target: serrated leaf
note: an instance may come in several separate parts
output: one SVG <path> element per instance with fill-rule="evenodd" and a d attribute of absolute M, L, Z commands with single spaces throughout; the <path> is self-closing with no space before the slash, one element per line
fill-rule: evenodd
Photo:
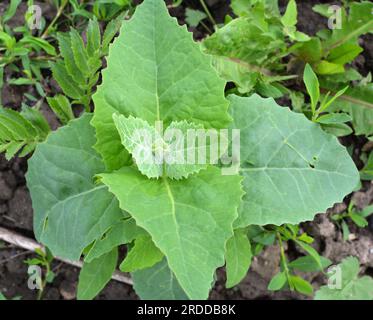
<path fill-rule="evenodd" d="M 234 123 L 231 128 L 241 129 L 241 174 L 244 178 L 243 183 L 245 194 L 240 210 L 240 217 L 236 223 L 237 226 L 274 224 L 279 225 L 286 223 L 296 224 L 302 221 L 312 220 L 316 213 L 323 212 L 337 202 L 341 202 L 344 196 L 354 190 L 359 180 L 356 167 L 344 147 L 340 145 L 336 138 L 323 132 L 318 125 L 307 120 L 304 115 L 293 113 L 287 108 L 280 108 L 273 99 L 264 99 L 256 95 L 248 97 L 229 96 Z"/>
<path fill-rule="evenodd" d="M 202 126 L 184 121 L 174 121 L 163 132 L 163 128 L 156 128 L 150 125 L 146 121 L 131 116 L 127 118 L 122 115 L 118 115 L 114 114 L 113 117 L 115 125 L 119 133 L 123 145 L 136 161 L 136 165 L 143 174 L 150 178 L 158 178 L 164 176 L 174 179 L 187 178 L 190 174 L 195 173 L 206 167 L 209 160 L 205 156 L 205 163 L 199 161 L 199 151 L 204 150 L 207 154 L 210 151 L 207 139 L 205 141 L 199 140 L 197 134 L 199 129 L 202 133 L 206 133 Z M 196 133 L 194 140 L 189 143 L 189 137 L 192 130 Z M 187 162 L 192 154 L 195 161 Z"/>
<path fill-rule="evenodd" d="M 47 97 L 47 100 L 48 104 L 53 111 L 61 122 L 62 124 L 66 124 L 71 120 L 75 118 L 72 109 L 70 102 L 64 95 L 57 95 L 53 97 Z"/>
<path fill-rule="evenodd" d="M 182 289 L 174 275 L 168 266 L 166 258 L 152 267 L 147 269 L 137 271 L 131 274 L 134 282 L 134 288 L 136 292 L 142 300 L 186 300 L 189 298 Z"/>
<path fill-rule="evenodd" d="M 353 257 L 349 257 L 341 261 L 339 265 L 333 268 L 331 272 L 328 272 L 329 276 L 329 280 L 331 283 L 332 287 L 327 285 L 321 287 L 315 294 L 315 300 L 373 300 L 373 279 L 368 276 L 358 277 L 359 269 L 359 262 L 357 258 Z"/>
<path fill-rule="evenodd" d="M 134 219 L 130 218 L 119 222 L 112 226 L 101 238 L 96 240 L 92 247 L 89 251 L 84 260 L 87 262 L 91 262 L 94 258 L 95 259 L 108 252 L 114 248 L 120 245 L 129 243 L 133 241 L 136 237 L 145 233 L 145 231 L 137 226 Z"/>
<path fill-rule="evenodd" d="M 153 266 L 157 263 L 161 261 L 164 256 L 162 252 L 157 248 L 149 235 L 144 234 L 139 236 L 135 239 L 134 246 L 130 250 L 120 266 L 120 270 L 124 272 L 133 272 L 139 270 L 145 269 Z"/>
<path fill-rule="evenodd" d="M 107 229 L 124 217 L 114 196 L 108 192 L 105 186 L 94 184 L 93 176 L 104 169 L 102 161 L 92 147 L 95 142 L 94 130 L 90 125 L 91 115 L 87 114 L 81 118 L 72 121 L 66 126 L 59 129 L 50 135 L 46 141 L 38 146 L 33 156 L 29 161 L 29 167 L 26 179 L 33 203 L 34 213 L 34 231 L 37 239 L 50 248 L 53 254 L 73 260 L 79 259 L 83 249 L 96 239 L 100 238 Z"/>
<path fill-rule="evenodd" d="M 85 48 L 83 40 L 79 34 L 76 30 L 72 28 L 70 31 L 70 36 L 71 46 L 75 62 L 78 68 L 85 76 L 89 76 L 90 72 L 90 71 L 87 61 L 88 63 L 88 54 L 86 48 Z"/>
<path fill-rule="evenodd" d="M 85 85 L 85 78 L 84 76 L 78 67 L 75 62 L 74 55 L 74 54 L 71 47 L 71 38 L 69 33 L 58 33 L 57 36 L 59 48 L 61 54 L 64 59 L 63 63 L 64 63 L 66 70 L 75 82 L 81 85 Z"/>
<path fill-rule="evenodd" d="M 234 231 L 234 235 L 228 241 L 226 247 L 226 270 L 227 278 L 226 287 L 231 288 L 238 284 L 245 276 L 250 266 L 252 257 L 251 249 L 251 245 L 249 240 L 247 236 L 247 231 L 244 229 L 238 229 Z"/>
<path fill-rule="evenodd" d="M 222 175 L 218 168 L 211 167 L 184 180 L 172 180 L 165 178 L 159 180 L 149 179 L 142 175 L 134 168 L 127 167 L 109 174 L 101 174 L 101 180 L 119 200 L 121 208 L 129 212 L 139 226 L 145 229 L 152 237 L 155 244 L 165 255 L 171 269 L 175 274 L 182 288 L 191 299 L 206 299 L 212 284 L 215 269 L 224 264 L 225 243 L 233 235 L 232 224 L 237 216 L 237 210 L 242 194 L 239 177 Z M 144 197 L 148 200 L 143 201 Z"/>
<path fill-rule="evenodd" d="M 101 42 L 101 34 L 99 25 L 97 19 L 93 19 L 89 21 L 87 31 L 87 52 L 90 57 L 94 57 L 100 54 Z"/>
<path fill-rule="evenodd" d="M 163 121 L 166 128 L 172 121 L 183 120 L 201 124 L 208 128 L 214 127 L 219 128 L 225 127 L 230 120 L 227 110 L 228 106 L 223 94 L 225 82 L 217 76 L 211 64 L 211 58 L 201 53 L 199 45 L 192 40 L 191 34 L 187 32 L 185 28 L 178 26 L 176 20 L 169 17 L 164 0 L 149 0 L 138 6 L 131 20 L 124 22 L 119 36 L 111 47 L 108 62 L 108 67 L 103 72 L 103 81 L 93 98 L 95 105 L 95 115 L 93 121 L 96 130 L 98 141 L 95 147 L 103 157 L 105 163 L 108 169 L 118 169 L 128 162 L 128 154 L 122 145 L 119 136 L 116 132 L 112 116 L 116 112 L 125 116 L 132 116 L 141 118 L 149 123 L 153 123 L 157 120 Z"/>
<path fill-rule="evenodd" d="M 110 252 L 105 254 L 89 263 L 85 262 L 80 273 L 79 278 L 77 296 L 77 300 L 90 300 L 94 298 L 105 286 L 109 282 L 116 267 L 117 262 L 118 258 L 118 252 L 117 247 Z"/>
<path fill-rule="evenodd" d="M 84 96 L 84 92 L 73 79 L 69 74 L 66 68 L 66 67 L 62 61 L 58 61 L 51 66 L 53 77 L 58 83 L 61 88 L 65 94 L 71 98 L 75 99 L 79 99 L 83 97 Z"/>

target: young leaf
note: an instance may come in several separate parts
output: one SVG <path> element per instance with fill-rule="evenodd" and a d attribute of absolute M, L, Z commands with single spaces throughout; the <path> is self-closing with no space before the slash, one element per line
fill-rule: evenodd
<path fill-rule="evenodd" d="M 110 280 L 112 275 L 115 270 L 118 258 L 118 251 L 115 247 L 110 253 L 105 254 L 89 263 L 85 262 L 79 276 L 77 296 L 77 300 L 90 300 L 94 298 L 105 286 Z"/>
<path fill-rule="evenodd" d="M 285 272 L 280 272 L 273 277 L 268 285 L 268 290 L 273 291 L 277 291 L 282 289 L 285 285 L 287 281 L 287 278 Z"/>
<path fill-rule="evenodd" d="M 141 235 L 135 239 L 134 245 L 129 252 L 120 266 L 120 270 L 124 272 L 133 272 L 139 270 L 145 269 L 151 267 L 157 263 L 161 261 L 164 256 L 162 252 L 157 248 L 149 235 Z"/>
<path fill-rule="evenodd" d="M 193 27 L 197 27 L 202 20 L 203 20 L 208 17 L 207 16 L 205 13 L 201 11 L 188 8 L 186 8 L 186 12 L 185 13 L 186 17 L 185 21 L 187 22 L 189 26 Z"/>
<path fill-rule="evenodd" d="M 245 276 L 250 266 L 252 258 L 251 247 L 250 241 L 247 236 L 247 231 L 244 229 L 238 229 L 234 231 L 234 235 L 228 241 L 226 247 L 226 270 L 227 278 L 226 287 L 231 288 L 238 284 Z"/>
<path fill-rule="evenodd" d="M 312 286 L 309 282 L 298 276 L 295 276 L 291 275 L 289 279 L 289 280 L 295 289 L 297 291 L 303 294 L 308 295 L 312 295 L 313 291 L 313 287 Z"/>
<path fill-rule="evenodd" d="M 155 127 L 151 126 L 145 121 L 131 116 L 127 118 L 122 115 L 113 114 L 113 119 L 124 146 L 136 161 L 137 166 L 142 173 L 150 178 L 158 178 L 164 176 L 174 179 L 178 179 L 185 178 L 191 174 L 197 172 L 206 167 L 207 162 L 200 164 L 197 159 L 199 149 L 207 150 L 207 138 L 204 142 L 197 139 L 197 133 L 192 145 L 187 140 L 187 132 L 191 130 L 200 130 L 204 132 L 203 127 L 184 121 L 172 122 L 168 128 L 163 132 L 158 132 Z M 187 163 L 187 156 L 193 154 L 195 160 L 192 164 Z"/>
<path fill-rule="evenodd" d="M 139 295 L 141 299 L 146 300 L 187 300 L 188 297 L 183 290 L 179 284 L 173 273 L 170 269 L 165 258 L 163 260 L 150 268 L 137 271 L 131 274 L 133 279 L 135 292 Z"/>
<path fill-rule="evenodd" d="M 110 227 L 121 219 L 124 215 L 118 206 L 117 200 L 108 192 L 106 187 L 94 184 L 92 177 L 98 172 L 105 170 L 101 160 L 92 148 L 95 142 L 94 131 L 89 122 L 92 117 L 87 114 L 81 118 L 72 121 L 66 126 L 59 129 L 48 137 L 47 141 L 39 145 L 29 163 L 29 169 L 26 177 L 28 186 L 34 206 L 34 229 L 37 239 L 49 247 L 53 254 L 73 260 L 78 260 L 84 248 L 97 239 Z"/>
<path fill-rule="evenodd" d="M 74 99 L 79 99 L 83 97 L 84 96 L 84 92 L 79 86 L 77 83 L 75 83 L 73 79 L 69 74 L 64 63 L 61 61 L 59 61 L 51 65 L 52 73 L 53 73 L 53 77 L 58 83 L 61 88 L 66 95 Z"/>
<path fill-rule="evenodd" d="M 373 300 L 373 278 L 368 276 L 358 277 L 359 269 L 359 261 L 354 257 L 348 257 L 342 261 L 339 265 L 335 267 L 329 272 L 329 280 L 332 286 L 329 285 L 323 286 L 315 293 L 315 300 Z"/>
<path fill-rule="evenodd" d="M 71 120 L 75 118 L 71 107 L 70 101 L 63 95 L 57 95 L 53 97 L 47 97 L 47 100 L 48 104 L 53 111 L 61 122 L 62 124 L 66 124 Z"/>
<path fill-rule="evenodd" d="M 80 71 L 86 76 L 90 76 L 90 71 L 87 61 L 88 63 L 88 54 L 83 42 L 82 38 L 76 30 L 72 28 L 70 31 L 71 47 L 73 52 L 75 63 Z"/>
<path fill-rule="evenodd" d="M 297 6 L 295 0 L 290 0 L 288 3 L 284 16 L 281 19 L 281 21 L 285 27 L 291 27 L 296 25 L 297 21 Z"/>
<path fill-rule="evenodd" d="M 296 260 L 291 261 L 288 265 L 289 267 L 305 272 L 314 272 L 318 271 L 323 270 L 329 266 L 330 266 L 332 262 L 328 259 L 321 256 L 320 257 L 320 261 L 322 268 L 321 270 L 319 265 L 313 257 L 309 255 L 308 255 L 296 259 Z"/>
<path fill-rule="evenodd" d="M 260 225 L 271 224 L 280 225 L 284 223 L 296 224 L 306 220 L 312 220 L 315 214 L 319 212 L 324 212 L 336 202 L 340 202 L 346 194 L 350 193 L 358 183 L 359 179 L 357 170 L 345 148 L 339 144 L 336 138 L 323 132 L 318 125 L 307 120 L 303 115 L 292 112 L 288 109 L 279 107 L 272 99 L 264 99 L 255 94 L 250 97 L 240 97 L 232 95 L 228 97 L 231 102 L 231 110 L 234 121 L 231 128 L 240 129 L 241 159 L 241 174 L 244 178 L 243 183 L 245 194 L 240 210 L 239 218 L 234 225 L 243 227 L 249 224 L 256 224 Z M 334 161 L 337 156 L 339 161 Z"/>
<path fill-rule="evenodd" d="M 232 224 L 237 216 L 237 210 L 242 194 L 239 176 L 222 175 L 218 168 L 211 167 L 187 179 L 179 180 L 171 180 L 165 177 L 159 180 L 149 179 L 139 173 L 135 168 L 127 167 L 112 173 L 100 174 L 102 181 L 119 200 L 121 208 L 129 213 L 136 221 L 137 225 L 145 229 L 152 237 L 155 244 L 166 256 L 170 268 L 174 273 L 184 291 L 192 299 L 206 299 L 212 284 L 215 269 L 224 264 L 225 243 L 233 235 Z M 146 197 L 147 201 L 141 201 Z"/>
<path fill-rule="evenodd" d="M 224 127 L 229 123 L 230 118 L 227 112 L 228 104 L 223 94 L 225 82 L 217 76 L 212 66 L 210 57 L 201 53 L 199 45 L 193 42 L 190 34 L 183 28 L 178 26 L 175 20 L 169 16 L 164 1 L 160 0 L 148 0 L 139 6 L 130 21 L 125 21 L 119 36 L 111 47 L 107 68 L 103 72 L 103 81 L 93 98 L 95 105 L 95 113 L 93 121 L 98 141 L 95 147 L 102 156 L 108 169 L 118 169 L 127 163 L 128 154 L 121 143 L 119 135 L 116 131 L 112 116 L 114 112 L 128 116 L 139 117 L 151 124 L 158 120 L 163 121 L 166 128 L 172 121 L 191 121 L 197 124 L 202 124 L 206 128 L 214 127 L 219 128 Z M 138 40 L 139 32 L 142 36 L 142 41 Z M 127 60 L 131 63 L 122 63 Z"/>
<path fill-rule="evenodd" d="M 87 31 L 87 52 L 90 57 L 94 57 L 98 54 L 100 53 L 101 43 L 101 35 L 99 25 L 97 19 L 93 19 L 89 21 Z"/>
<path fill-rule="evenodd" d="M 355 224 L 361 228 L 368 226 L 368 222 L 365 218 L 360 215 L 356 213 L 352 213 L 351 212 L 350 217 Z"/>
<path fill-rule="evenodd" d="M 320 94 L 319 83 L 318 79 L 316 75 L 309 64 L 307 64 L 304 70 L 303 80 L 305 84 L 306 88 L 311 100 L 311 104 L 312 112 L 315 113 L 317 104 L 319 100 Z"/>
<path fill-rule="evenodd" d="M 331 113 L 320 116 L 319 118 L 317 118 L 316 122 L 324 124 L 331 124 L 348 122 L 352 120 L 351 116 L 345 113 Z"/>

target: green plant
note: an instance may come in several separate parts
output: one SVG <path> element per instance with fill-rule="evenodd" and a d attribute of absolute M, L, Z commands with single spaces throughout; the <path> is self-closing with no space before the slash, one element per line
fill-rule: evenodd
<path fill-rule="evenodd" d="M 91 98 L 99 78 L 99 71 L 102 66 L 102 59 L 107 55 L 109 44 L 117 33 L 124 15 L 120 15 L 119 17 L 109 22 L 102 37 L 99 25 L 97 20 L 89 20 L 86 35 L 87 40 L 85 44 L 77 30 L 72 28 L 69 33 L 58 33 L 57 37 L 61 55 L 63 59 L 51 64 L 51 69 L 55 80 L 56 80 L 66 96 L 60 95 L 47 98 L 49 105 L 64 125 L 74 117 L 71 107 L 74 104 L 80 104 L 84 106 L 86 111 L 90 111 Z M 68 96 L 72 101 L 67 98 Z"/>
<path fill-rule="evenodd" d="M 37 239 L 47 245 L 53 254 L 75 260 L 84 255 L 84 265 L 79 282 L 78 299 L 92 299 L 105 286 L 117 264 L 117 247 L 126 243 L 129 252 L 121 265 L 121 270 L 130 271 L 134 280 L 134 287 L 141 298 L 206 299 L 213 283 L 215 270 L 227 261 L 228 286 L 238 283 L 251 261 L 245 256 L 251 247 L 246 238 L 251 225 L 274 225 L 293 224 L 312 219 L 317 212 L 323 212 L 355 188 L 359 180 L 359 174 L 347 152 L 334 137 L 322 131 L 319 126 L 299 114 L 278 106 L 273 99 L 264 99 L 255 94 L 249 97 L 224 96 L 225 81 L 218 77 L 211 64 L 211 57 L 202 53 L 199 45 L 193 41 L 191 36 L 170 17 L 162 0 L 146 0 L 136 11 L 131 20 L 124 23 L 119 36 L 111 47 L 106 68 L 102 73 L 102 83 L 93 97 L 95 108 L 93 115 L 87 113 L 51 134 L 44 143 L 39 144 L 29 164 L 27 179 L 35 211 L 34 228 Z M 157 163 L 144 168 L 131 143 L 139 143 L 132 134 L 137 129 L 147 129 L 158 143 L 143 146 L 154 158 L 159 148 L 166 154 L 176 146 L 164 137 L 169 128 L 190 129 L 227 129 L 240 131 L 240 163 L 232 162 L 234 170 L 228 175 L 221 174 L 227 163 L 223 160 L 196 166 L 187 164 Z M 296 233 L 288 236 L 318 261 L 318 256 L 307 244 L 308 238 Z M 289 280 L 300 291 L 305 292 L 305 284 L 296 277 Z M 242 263 L 239 273 L 231 257 L 238 257 Z M 286 238 L 289 226 L 275 232 Z M 199 146 L 192 144 L 191 153 L 196 152 Z M 230 140 L 233 150 L 235 142 L 233 135 Z"/>
<path fill-rule="evenodd" d="M 316 292 L 315 297 L 316 300 L 373 300 L 373 278 L 368 276 L 358 277 L 360 267 L 358 259 L 354 257 L 347 257 L 338 265 L 333 267 L 328 273 L 330 282 L 329 285 L 323 286 Z"/>
<path fill-rule="evenodd" d="M 35 258 L 28 259 L 24 261 L 28 266 L 40 266 L 44 268 L 44 274 L 40 274 L 40 278 L 36 279 L 36 280 L 39 285 L 38 294 L 37 299 L 39 300 L 42 298 L 45 288 L 48 283 L 52 283 L 55 277 L 55 275 L 51 268 L 51 264 L 54 258 L 50 251 L 48 249 L 44 251 L 40 249 L 36 248 L 34 253 L 38 256 Z"/>
<path fill-rule="evenodd" d="M 368 226 L 368 222 L 366 218 L 373 213 L 373 205 L 369 206 L 368 206 L 361 211 L 358 211 L 354 210 L 354 203 L 352 200 L 349 205 L 346 213 L 336 214 L 335 214 L 331 217 L 340 227 L 343 233 L 343 239 L 345 240 L 349 240 L 350 231 L 346 221 L 346 219 L 350 219 L 354 224 L 361 228 Z"/>
<path fill-rule="evenodd" d="M 42 114 L 37 107 L 31 108 L 27 106 L 24 106 L 21 112 L 19 112 L 6 108 L 0 107 L 0 153 L 5 152 L 5 157 L 9 160 L 18 153 L 19 158 L 27 155 L 33 151 L 38 143 L 44 141 L 50 132 L 50 127 Z"/>

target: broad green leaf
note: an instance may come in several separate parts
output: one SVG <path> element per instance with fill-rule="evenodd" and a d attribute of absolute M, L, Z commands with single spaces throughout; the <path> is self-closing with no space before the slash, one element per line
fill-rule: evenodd
<path fill-rule="evenodd" d="M 309 255 L 308 255 L 296 259 L 296 260 L 291 261 L 288 265 L 290 267 L 300 271 L 307 272 L 313 272 L 320 271 L 320 267 L 319 265 L 313 257 Z M 321 256 L 320 255 L 320 260 L 322 268 L 322 270 L 326 268 L 331 265 L 332 262 L 328 259 Z"/>
<path fill-rule="evenodd" d="M 228 241 L 226 247 L 226 270 L 227 278 L 226 287 L 229 288 L 233 287 L 239 283 L 245 276 L 250 266 L 252 258 L 251 247 L 250 241 L 247 236 L 247 231 L 244 229 L 236 229 L 233 236 Z"/>
<path fill-rule="evenodd" d="M 94 131 L 89 122 L 93 117 L 88 114 L 80 118 L 72 121 L 49 136 L 46 142 L 39 144 L 33 156 L 29 161 L 29 169 L 26 177 L 28 187 L 30 191 L 34 210 L 34 229 L 37 239 L 50 248 L 53 254 L 73 260 L 78 260 L 84 248 L 97 239 L 110 227 L 124 216 L 118 206 L 118 202 L 105 186 L 95 184 L 93 178 L 96 173 L 104 170 L 104 165 L 99 157 L 92 147 L 95 142 Z"/>
<path fill-rule="evenodd" d="M 308 63 L 305 67 L 304 71 L 303 80 L 311 100 L 311 104 L 312 112 L 314 113 L 316 109 L 317 104 L 319 100 L 320 94 L 319 83 L 318 79 L 316 75 L 309 64 Z"/>
<path fill-rule="evenodd" d="M 157 248 L 149 235 L 141 235 L 134 240 L 134 245 L 131 249 L 120 266 L 120 270 L 124 272 L 133 272 L 139 270 L 145 269 L 151 267 L 157 263 L 161 261 L 164 256 L 162 252 Z"/>
<path fill-rule="evenodd" d="M 133 241 L 138 235 L 144 234 L 144 230 L 138 227 L 135 222 L 134 219 L 130 218 L 119 222 L 112 226 L 101 238 L 96 240 L 92 247 L 89 251 L 84 260 L 87 262 L 91 262 L 94 258 L 95 259 L 108 252 L 114 248 L 120 245 L 129 243 Z"/>
<path fill-rule="evenodd" d="M 280 272 L 273 277 L 268 285 L 268 290 L 273 291 L 277 291 L 282 289 L 285 285 L 287 281 L 287 278 L 285 272 Z"/>
<path fill-rule="evenodd" d="M 152 267 L 147 269 L 137 271 L 131 274 L 134 284 L 134 288 L 136 292 L 142 300 L 187 300 L 188 297 L 183 290 L 168 265 L 166 259 L 164 259 Z"/>
<path fill-rule="evenodd" d="M 295 1 L 296 0 L 290 0 L 288 3 L 285 13 L 281 19 L 281 21 L 285 27 L 291 27 L 296 25 L 297 21 L 297 5 Z"/>
<path fill-rule="evenodd" d="M 329 278 L 329 285 L 322 286 L 315 294 L 315 300 L 373 300 L 373 278 L 367 276 L 359 277 L 359 262 L 357 258 L 353 257 L 349 257 L 345 259 L 338 265 L 332 268 L 330 272 L 328 272 Z"/>
<path fill-rule="evenodd" d="M 111 252 L 105 254 L 89 263 L 85 262 L 79 276 L 77 296 L 77 300 L 90 300 L 96 297 L 96 296 L 105 286 L 109 282 L 116 267 L 118 258 L 118 251 L 115 247 Z"/>
<path fill-rule="evenodd" d="M 159 180 L 149 179 L 144 176 L 134 168 L 127 167 L 109 174 L 100 174 L 102 182 L 108 186 L 110 191 L 118 198 L 122 209 L 130 213 L 135 220 L 138 226 L 146 230 L 151 236 L 156 246 L 165 254 L 170 268 L 176 276 L 181 286 L 188 296 L 193 299 L 206 299 L 212 284 L 215 269 L 224 264 L 225 243 L 233 235 L 232 224 L 237 216 L 237 210 L 242 194 L 239 176 L 222 175 L 219 168 L 211 167 L 184 180 L 172 180 L 165 178 Z"/>
<path fill-rule="evenodd" d="M 240 210 L 240 217 L 235 225 L 243 227 L 249 224 L 256 224 L 260 225 L 273 224 L 280 225 L 286 223 L 296 224 L 302 221 L 312 220 L 316 213 L 323 212 L 337 202 L 341 202 L 344 196 L 352 191 L 359 182 L 358 172 L 352 160 L 344 147 L 340 145 L 336 138 L 323 132 L 318 125 L 307 120 L 304 115 L 291 112 L 288 108 L 280 108 L 273 99 L 264 99 L 255 94 L 248 98 L 231 95 L 229 99 L 231 103 L 231 110 L 234 121 L 232 128 L 241 129 L 241 174 L 244 178 L 243 184 L 245 193 Z"/>
<path fill-rule="evenodd" d="M 199 161 L 199 150 L 209 154 L 208 142 L 206 138 L 205 141 L 198 140 L 197 131 L 205 132 L 202 126 L 184 121 L 174 121 L 163 132 L 163 128 L 156 128 L 150 125 L 146 121 L 131 116 L 127 118 L 122 115 L 118 115 L 114 114 L 113 117 L 115 125 L 121 138 L 122 143 L 129 153 L 133 156 L 140 171 L 149 178 L 158 178 L 164 176 L 174 179 L 179 179 L 184 178 L 205 168 L 208 160 L 206 155 L 204 163 Z M 189 143 L 190 130 L 195 130 L 196 134 L 193 140 Z M 194 161 L 189 162 L 189 156 L 193 155 Z M 214 146 L 217 147 L 217 140 Z"/>
<path fill-rule="evenodd" d="M 111 47 L 108 62 L 108 67 L 103 72 L 103 81 L 93 98 L 95 105 L 95 115 L 93 121 L 96 131 L 98 141 L 95 147 L 102 156 L 108 169 L 118 169 L 128 163 L 128 154 L 121 142 L 112 118 L 113 113 L 117 113 L 141 118 L 151 124 L 158 120 L 163 121 L 166 128 L 172 121 L 183 120 L 201 124 L 206 128 L 214 127 L 219 128 L 225 127 L 231 121 L 227 112 L 228 104 L 223 94 L 225 82 L 219 78 L 211 65 L 211 58 L 201 53 L 199 45 L 192 40 L 192 36 L 182 27 L 178 26 L 176 20 L 170 17 L 163 0 L 147 0 L 137 8 L 135 13 L 130 20 L 124 22 L 119 36 Z"/>

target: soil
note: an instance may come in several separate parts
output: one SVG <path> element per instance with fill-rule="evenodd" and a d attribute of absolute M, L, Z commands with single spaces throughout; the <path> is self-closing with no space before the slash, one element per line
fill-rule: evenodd
<path fill-rule="evenodd" d="M 363 229 L 350 225 L 352 233 L 351 240 L 343 242 L 341 232 L 331 220 L 330 215 L 342 212 L 347 208 L 344 202 L 336 205 L 325 214 L 317 215 L 313 222 L 307 222 L 302 225 L 303 230 L 315 238 L 315 247 L 319 253 L 337 263 L 347 256 L 352 255 L 358 257 L 362 265 L 362 274 L 373 275 L 373 216 L 368 227 Z M 17 158 L 7 162 L 2 154 L 0 156 L 0 226 L 10 229 L 29 237 L 33 237 L 32 224 L 32 218 L 33 214 L 31 200 L 25 182 L 24 176 L 27 170 L 27 159 L 21 159 Z M 268 281 L 279 271 L 279 246 L 269 246 L 261 254 L 253 259 L 252 266 L 245 279 L 236 287 L 232 289 L 225 289 L 225 272 L 223 268 L 217 270 L 217 280 L 215 286 L 210 295 L 210 299 L 309 299 L 297 293 L 284 291 L 272 293 L 267 290 Z M 34 256 L 34 254 L 0 242 L 0 291 L 9 298 L 18 297 L 25 299 L 36 299 L 37 293 L 27 288 L 28 277 L 26 265 L 23 260 Z M 79 270 L 66 264 L 55 261 L 53 265 L 53 270 L 56 274 L 54 281 L 46 287 L 43 299 L 62 299 L 69 300 L 75 299 L 76 288 Z M 311 11 L 312 6 L 321 1 L 298 1 L 298 29 L 313 35 L 318 30 L 326 26 L 326 20 Z M 96 299 L 119 299 L 123 300 L 138 299 L 132 287 L 112 280 Z M 32 88 L 25 86 L 8 86 L 6 80 L 2 92 L 2 102 L 5 107 L 19 109 L 25 92 L 32 93 Z M 361 38 L 361 44 L 365 50 L 359 57 L 357 67 L 364 74 L 373 69 L 373 58 L 372 35 Z M 365 182 L 360 190 L 351 195 L 358 208 L 362 208 L 373 203 L 373 182 Z M 206 0 L 212 14 L 218 23 L 223 21 L 226 14 L 231 14 L 228 1 L 214 0 Z M 353 145 L 357 167 L 361 168 L 361 163 L 358 159 L 362 149 L 367 147 L 365 138 L 350 137 L 341 141 L 346 145 Z M 170 10 L 171 14 L 179 19 L 180 24 L 184 23 L 185 6 L 202 10 L 199 1 L 185 0 L 181 6 Z M 325 278 L 317 273 L 311 274 L 301 274 L 311 282 L 316 288 L 325 283 Z M 43 111 L 47 117 L 53 129 L 59 126 L 58 121 L 45 105 Z M 287 253 L 292 259 L 305 254 L 294 246 L 288 245 Z M 202 28 L 190 28 L 196 41 L 205 36 L 206 31 Z M 56 86 L 52 81 L 46 84 L 46 92 L 56 91 Z M 13 23 L 17 25 L 17 20 L 23 19 L 23 14 L 19 13 L 15 17 Z M 5 1 L 0 4 L 0 14 L 9 2 Z M 9 79 L 11 71 L 6 69 L 4 79 Z M 280 1 L 281 9 L 284 12 L 286 1 Z M 48 14 L 47 20 L 54 16 Z M 51 10 L 46 7 L 46 13 Z"/>

